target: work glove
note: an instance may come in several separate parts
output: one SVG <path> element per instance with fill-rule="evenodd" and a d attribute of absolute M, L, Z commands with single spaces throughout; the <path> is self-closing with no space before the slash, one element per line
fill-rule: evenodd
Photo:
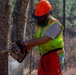
<path fill-rule="evenodd" d="M 31 46 L 27 44 L 26 45 L 27 41 L 18 40 L 16 43 L 16 44 L 21 50 L 22 55 L 24 53 L 26 53 L 30 51 L 28 50 L 32 47 Z"/>

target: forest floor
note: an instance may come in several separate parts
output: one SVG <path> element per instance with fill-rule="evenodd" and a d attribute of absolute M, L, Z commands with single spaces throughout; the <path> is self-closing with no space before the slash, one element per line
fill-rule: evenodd
<path fill-rule="evenodd" d="M 69 68 L 68 66 L 67 71 L 65 68 L 62 72 L 62 75 L 76 75 L 76 67 L 72 68 L 74 67 Z M 30 73 L 28 73 L 29 71 L 29 69 L 24 69 L 24 71 L 23 75 L 30 75 Z M 37 75 L 37 69 L 35 69 L 31 72 L 31 75 Z"/>
<path fill-rule="evenodd" d="M 68 66 L 67 71 L 65 68 L 63 71 L 63 75 L 76 75 L 76 67 L 73 67 L 69 68 Z"/>

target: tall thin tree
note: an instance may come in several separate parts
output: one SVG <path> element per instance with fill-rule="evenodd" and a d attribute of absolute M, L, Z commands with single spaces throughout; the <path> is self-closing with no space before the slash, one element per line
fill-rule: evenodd
<path fill-rule="evenodd" d="M 29 0 L 16 0 L 16 1 L 13 13 L 13 25 L 12 38 L 12 42 L 16 42 L 17 40 L 21 40 L 25 39 L 25 33 L 27 21 L 27 17 L 29 17 L 27 15 L 29 6 L 28 6 L 29 4 Z"/>
<path fill-rule="evenodd" d="M 65 28 L 66 26 L 65 27 L 66 18 L 66 14 L 65 10 L 66 6 L 66 2 L 67 1 L 63 0 L 63 19 L 64 31 L 64 37 L 65 35 Z"/>
<path fill-rule="evenodd" d="M 14 43 L 18 40 L 25 40 L 26 30 L 27 19 L 28 15 L 26 14 L 28 14 L 29 6 L 29 0 L 16 0 L 16 1 L 12 15 L 13 17 L 13 26 L 11 38 L 11 42 Z M 21 66 L 17 69 L 19 70 L 16 70 L 16 74 L 14 75 L 22 75 L 23 64 L 18 65 Z"/>

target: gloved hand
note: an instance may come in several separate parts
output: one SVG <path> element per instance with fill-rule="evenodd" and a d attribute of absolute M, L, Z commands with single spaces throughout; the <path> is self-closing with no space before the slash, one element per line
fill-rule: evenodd
<path fill-rule="evenodd" d="M 31 48 L 30 44 L 27 43 L 27 41 L 18 40 L 16 43 L 17 45 L 20 49 L 19 48 L 20 51 L 18 55 L 19 55 L 17 61 L 20 63 L 23 61 L 29 51 L 30 47 Z"/>
<path fill-rule="evenodd" d="M 18 40 L 16 43 L 19 48 L 21 49 L 21 53 L 24 54 L 25 53 L 26 54 L 31 47 L 32 46 L 28 45 L 26 41 Z"/>

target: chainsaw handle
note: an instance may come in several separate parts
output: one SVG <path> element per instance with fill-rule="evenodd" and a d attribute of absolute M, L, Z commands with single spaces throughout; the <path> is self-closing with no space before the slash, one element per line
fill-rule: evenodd
<path fill-rule="evenodd" d="M 27 53 L 30 53 L 28 52 L 25 54 L 24 55 L 22 58 L 23 59 L 18 59 L 16 60 L 20 63 L 22 63 L 27 54 Z"/>

